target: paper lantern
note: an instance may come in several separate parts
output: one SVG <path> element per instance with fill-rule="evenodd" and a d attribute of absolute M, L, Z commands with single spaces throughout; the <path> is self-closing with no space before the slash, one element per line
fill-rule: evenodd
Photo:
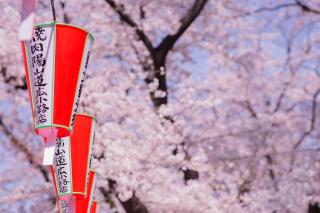
<path fill-rule="evenodd" d="M 74 117 L 78 107 L 83 83 L 85 78 L 86 71 L 93 41 L 93 36 L 87 31 L 81 28 L 75 26 L 53 22 L 53 23 L 42 24 L 36 25 L 33 38 L 29 41 L 23 41 L 22 44 L 27 83 L 34 123 L 34 128 L 36 133 L 48 139 L 47 148 L 54 146 L 55 137 L 64 137 L 71 134 L 74 121 Z M 51 154 L 53 149 L 51 147 Z"/>
<path fill-rule="evenodd" d="M 76 204 L 75 208 L 77 213 L 90 213 L 90 208 L 92 205 L 93 201 L 93 197 L 95 185 L 95 173 L 94 171 L 90 171 L 89 180 L 88 189 L 88 193 L 86 198 L 84 199 L 77 199 L 75 200 Z"/>
<path fill-rule="evenodd" d="M 57 196 L 59 211 L 61 213 L 94 213 L 98 212 L 98 208 L 97 201 L 93 201 L 93 197 L 95 184 L 95 173 L 94 171 L 90 171 L 88 187 L 88 194 L 85 198 L 81 199 L 77 198 L 73 196 L 70 200 L 66 201 L 64 200 L 60 200 Z"/>
<path fill-rule="evenodd" d="M 71 136 L 56 139 L 56 147 L 54 155 L 54 162 L 51 171 L 54 176 L 56 189 L 59 199 L 64 200 L 69 200 L 73 196 L 80 199 L 84 199 L 87 194 L 87 188 L 89 176 L 89 172 L 92 167 L 92 156 L 94 140 L 95 118 L 89 115 L 81 114 L 76 114 L 73 132 Z"/>
<path fill-rule="evenodd" d="M 72 199 L 69 201 L 59 200 L 59 198 L 56 185 L 56 181 L 54 173 L 53 168 L 54 167 L 50 166 L 50 170 L 52 175 L 52 179 L 54 184 L 55 191 L 57 203 L 59 211 L 59 213 L 75 213 L 75 208 L 71 209 L 73 208 L 71 207 L 75 207 L 75 203 L 74 199 Z M 71 208 L 69 208 L 70 206 Z"/>
<path fill-rule="evenodd" d="M 53 168 L 54 167 L 50 166 L 50 170 L 52 175 L 52 179 L 54 184 L 55 191 L 57 203 L 59 211 L 59 213 L 75 213 L 75 199 L 71 198 L 71 199 L 67 201 L 61 200 L 59 200 L 59 198 L 56 185 L 56 181 L 54 173 Z"/>

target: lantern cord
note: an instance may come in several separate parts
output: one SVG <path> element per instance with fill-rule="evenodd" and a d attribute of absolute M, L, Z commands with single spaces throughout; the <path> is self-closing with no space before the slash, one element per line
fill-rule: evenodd
<path fill-rule="evenodd" d="M 51 4 L 53 19 L 53 21 L 56 22 L 56 17 L 54 4 L 54 0 L 51 0 Z"/>

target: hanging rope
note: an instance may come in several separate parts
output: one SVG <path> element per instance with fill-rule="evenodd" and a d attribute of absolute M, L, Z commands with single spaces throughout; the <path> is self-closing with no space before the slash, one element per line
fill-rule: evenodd
<path fill-rule="evenodd" d="M 53 21 L 56 22 L 56 17 L 54 4 L 54 0 L 51 0 L 52 13 L 53 17 Z"/>

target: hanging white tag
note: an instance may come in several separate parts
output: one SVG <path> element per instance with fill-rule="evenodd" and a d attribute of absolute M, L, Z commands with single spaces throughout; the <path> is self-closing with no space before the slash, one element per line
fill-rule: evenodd
<path fill-rule="evenodd" d="M 53 165 L 53 163 L 55 148 L 56 138 L 54 137 L 50 138 L 47 138 L 47 140 L 45 144 L 45 147 L 43 161 L 43 165 Z"/>

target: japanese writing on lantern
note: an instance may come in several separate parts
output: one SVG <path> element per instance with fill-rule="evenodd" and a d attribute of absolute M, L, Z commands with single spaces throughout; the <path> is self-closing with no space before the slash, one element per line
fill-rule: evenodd
<path fill-rule="evenodd" d="M 54 161 L 55 171 L 57 182 L 58 190 L 61 194 L 70 192 L 69 191 L 70 174 L 69 155 L 69 150 L 67 146 L 69 146 L 68 142 L 63 140 L 63 138 L 58 138 L 56 141 L 55 159 Z"/>
<path fill-rule="evenodd" d="M 34 36 L 30 42 L 31 58 L 31 64 L 33 72 L 33 85 L 35 89 L 35 105 L 36 107 L 35 112 L 38 118 L 38 123 L 44 123 L 47 121 L 46 112 L 49 108 L 48 103 L 48 95 L 46 92 L 46 87 L 47 83 L 44 80 L 44 73 L 46 62 L 44 43 L 47 39 L 44 28 L 39 26 L 35 28 L 35 32 Z"/>
<path fill-rule="evenodd" d="M 81 93 L 82 91 L 84 80 L 85 82 L 86 71 L 89 59 L 90 53 L 90 51 L 87 52 L 87 53 L 85 65 L 83 70 L 82 77 L 80 81 L 80 83 L 77 97 L 76 98 L 75 104 L 74 108 L 71 122 L 71 126 L 73 126 L 75 118 L 75 115 L 77 111 L 79 105 Z"/>
<path fill-rule="evenodd" d="M 89 161 L 89 168 L 92 169 L 93 167 L 93 161 L 92 163 L 93 159 L 93 150 L 95 137 L 95 133 L 94 131 L 93 133 L 92 142 L 90 152 L 89 158 L 90 156 Z M 96 123 L 93 123 L 93 128 L 92 126 L 93 132 L 94 130 L 94 124 Z"/>
<path fill-rule="evenodd" d="M 90 149 L 89 162 L 88 168 L 89 168 L 87 172 L 86 181 L 86 187 L 88 186 L 89 180 L 90 171 L 93 167 L 93 150 L 95 137 L 95 133 L 94 131 L 95 127 L 95 123 L 93 121 L 92 128 L 93 134 L 92 141 L 93 142 L 90 141 L 91 144 L 92 142 Z"/>

